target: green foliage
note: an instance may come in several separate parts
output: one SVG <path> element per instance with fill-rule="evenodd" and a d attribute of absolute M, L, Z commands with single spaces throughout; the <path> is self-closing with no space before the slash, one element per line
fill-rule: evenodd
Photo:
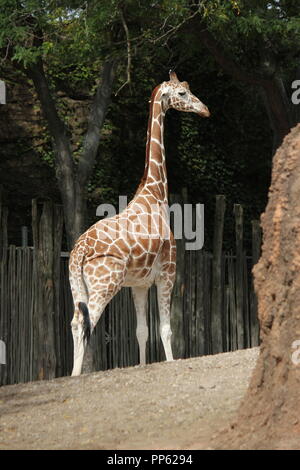
<path fill-rule="evenodd" d="M 217 37 L 222 37 L 222 46 L 226 48 L 230 55 L 234 54 L 241 65 L 258 69 L 262 66 L 261 50 L 267 48 L 269 52 L 277 56 L 278 65 L 283 72 L 286 67 L 295 68 L 295 55 L 299 55 L 299 50 L 294 46 L 300 42 L 300 9 L 299 2 L 280 0 L 269 1 L 265 0 L 253 0 L 249 2 L 245 0 L 234 1 L 222 0 L 216 0 L 212 2 L 206 1 L 202 3 L 205 13 L 205 19 L 210 30 Z"/>
<path fill-rule="evenodd" d="M 45 147 L 41 147 L 43 148 L 40 148 L 40 154 L 41 160 L 45 162 L 49 167 L 53 168 L 55 167 L 55 163 L 53 151 L 51 148 L 47 150 Z"/>
<path fill-rule="evenodd" d="M 10 58 L 26 66 L 36 61 L 38 57 L 46 57 L 51 55 L 62 62 L 83 62 L 98 59 L 102 52 L 110 46 L 110 35 L 109 30 L 113 23 L 116 15 L 118 2 L 105 0 L 99 2 L 95 0 L 82 2 L 75 0 L 66 1 L 38 0 L 29 0 L 20 2 L 16 0 L 2 0 L 0 14 L 0 49 L 4 49 L 10 54 Z"/>
<path fill-rule="evenodd" d="M 168 70 L 175 65 L 180 79 L 188 80 L 194 93 L 207 104 L 212 112 L 212 117 L 205 121 L 194 116 L 169 112 L 166 124 L 166 146 L 170 192 L 180 192 L 183 187 L 188 187 L 192 202 L 204 202 L 207 208 L 208 227 L 212 227 L 215 193 L 226 193 L 229 205 L 234 202 L 243 203 L 248 216 L 257 218 L 265 205 L 270 175 L 272 139 L 270 126 L 259 92 L 235 81 L 223 72 L 200 42 L 198 35 L 199 28 L 206 27 L 242 69 L 262 73 L 267 65 L 261 51 L 269 51 L 275 58 L 277 72 L 288 84 L 299 61 L 300 11 L 299 2 L 294 0 L 203 0 L 197 3 L 184 0 L 80 0 L 24 0 L 2 0 L 0 14 L 0 46 L 2 59 L 0 73 L 8 60 L 26 68 L 42 57 L 60 116 L 66 124 L 71 136 L 75 165 L 78 160 L 87 123 L 80 122 L 77 130 L 73 118 L 75 112 L 69 101 L 81 100 L 83 110 L 87 108 L 99 79 L 102 63 L 109 56 L 119 59 L 115 90 L 120 88 L 127 78 L 128 53 L 125 30 L 121 18 L 123 13 L 129 32 L 131 51 L 131 83 L 113 98 L 102 134 L 98 160 L 87 190 L 93 219 L 95 206 L 102 202 L 116 202 L 119 194 L 133 195 L 143 174 L 149 97 L 154 86 L 168 78 Z M 53 167 L 54 162 L 50 139 L 45 131 L 42 145 L 37 149 L 43 161 Z"/>

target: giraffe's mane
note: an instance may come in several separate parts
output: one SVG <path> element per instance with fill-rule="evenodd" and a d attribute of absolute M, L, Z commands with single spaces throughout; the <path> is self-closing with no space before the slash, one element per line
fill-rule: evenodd
<path fill-rule="evenodd" d="M 146 180 L 149 166 L 150 145 L 151 141 L 151 123 L 153 108 L 153 104 L 155 100 L 156 95 L 162 84 L 160 84 L 155 87 L 152 92 L 150 100 L 149 113 L 148 123 L 147 134 L 146 157 L 145 162 L 145 166 L 144 173 L 141 180 L 135 195 L 136 196 L 140 191 L 143 187 Z"/>

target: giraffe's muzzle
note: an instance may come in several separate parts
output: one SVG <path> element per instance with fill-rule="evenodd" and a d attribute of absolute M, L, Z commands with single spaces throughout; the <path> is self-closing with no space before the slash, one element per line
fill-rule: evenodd
<path fill-rule="evenodd" d="M 201 117 L 207 117 L 207 119 L 211 115 L 209 110 L 207 106 L 203 105 L 203 107 L 201 109 L 198 113 Z"/>

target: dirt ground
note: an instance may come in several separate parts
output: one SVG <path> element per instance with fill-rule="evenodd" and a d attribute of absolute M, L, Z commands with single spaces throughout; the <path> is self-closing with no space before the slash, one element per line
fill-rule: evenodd
<path fill-rule="evenodd" d="M 218 448 L 216 436 L 222 428 L 228 426 L 233 419 L 241 398 L 246 390 L 258 353 L 258 348 L 178 361 L 169 363 L 165 362 L 89 374 L 74 378 L 68 377 L 47 381 L 0 387 L 0 449 L 201 449 Z"/>

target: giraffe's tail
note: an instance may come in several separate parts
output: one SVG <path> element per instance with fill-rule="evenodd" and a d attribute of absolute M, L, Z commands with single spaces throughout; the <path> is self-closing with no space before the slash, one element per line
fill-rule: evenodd
<path fill-rule="evenodd" d="M 87 307 L 86 303 L 82 302 L 79 302 L 78 307 L 83 316 L 83 339 L 86 340 L 87 344 L 88 344 L 90 339 L 91 333 L 91 324 L 88 307 Z"/>

